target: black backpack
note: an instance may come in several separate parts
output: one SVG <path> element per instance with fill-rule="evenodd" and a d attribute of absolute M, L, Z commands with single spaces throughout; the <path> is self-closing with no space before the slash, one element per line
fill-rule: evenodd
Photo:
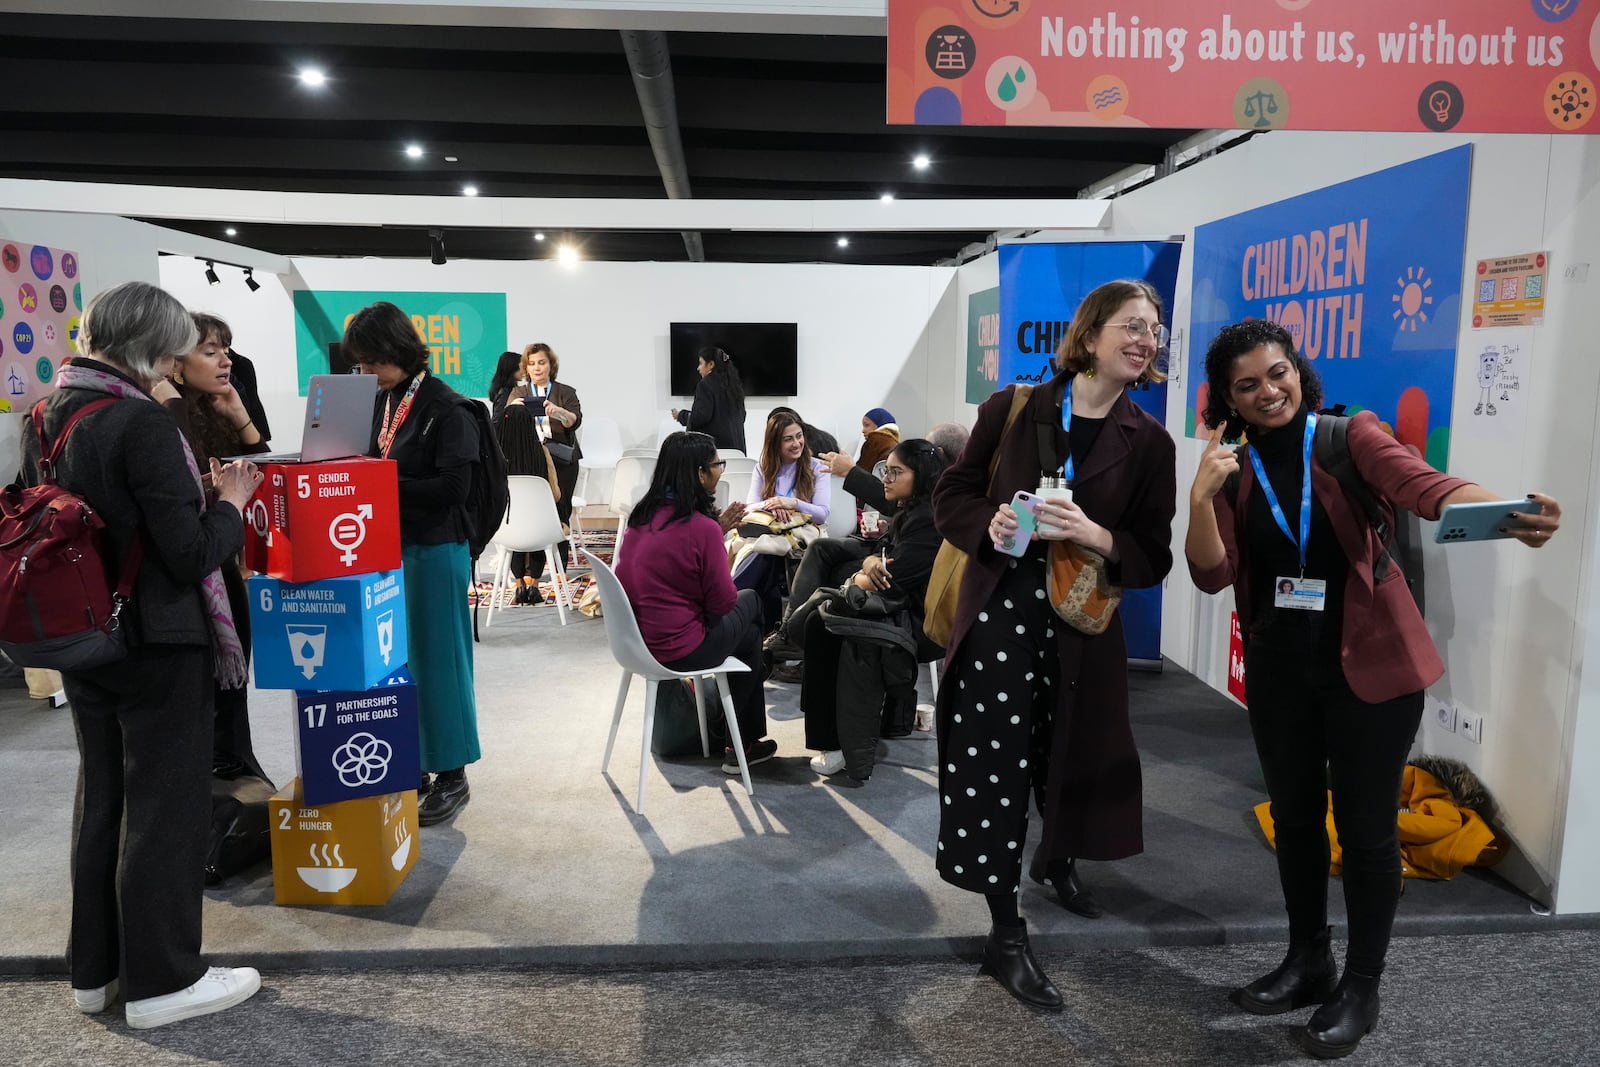
<path fill-rule="evenodd" d="M 486 407 L 477 400 L 462 397 L 461 402 L 469 411 L 478 430 L 478 460 L 473 466 L 468 497 L 464 505 L 468 524 L 468 542 L 472 563 L 471 573 L 474 584 L 474 636 L 477 641 L 477 598 L 476 590 L 477 564 L 488 544 L 492 541 L 506 518 L 509 507 L 508 465 Z"/>
<path fill-rule="evenodd" d="M 1337 405 L 1319 414 L 1313 442 L 1313 452 L 1321 467 L 1336 479 L 1347 494 L 1357 503 L 1384 547 L 1373 563 L 1374 582 L 1383 580 L 1392 564 L 1398 563 L 1420 614 L 1425 615 L 1425 584 L 1420 523 L 1415 515 L 1374 494 L 1362 479 L 1354 463 L 1348 443 L 1349 416 L 1344 416 L 1345 405 Z M 1240 475 L 1236 472 L 1229 475 L 1223 487 L 1231 500 L 1237 501 Z"/>

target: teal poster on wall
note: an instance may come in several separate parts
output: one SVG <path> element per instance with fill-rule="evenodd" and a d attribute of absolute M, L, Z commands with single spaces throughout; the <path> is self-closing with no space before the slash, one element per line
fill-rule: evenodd
<path fill-rule="evenodd" d="M 1000 312 L 1000 291 L 998 287 L 969 294 L 966 358 L 966 377 L 965 398 L 967 403 L 980 404 L 998 389 Z"/>
<path fill-rule="evenodd" d="M 340 341 L 350 318 L 365 306 L 380 301 L 393 302 L 410 317 L 419 336 L 431 351 L 430 371 L 465 396 L 485 397 L 497 360 L 508 344 L 505 293 L 409 292 L 300 290 L 293 293 L 296 324 L 296 349 L 299 390 L 305 396 L 311 375 L 329 372 L 329 343 Z"/>

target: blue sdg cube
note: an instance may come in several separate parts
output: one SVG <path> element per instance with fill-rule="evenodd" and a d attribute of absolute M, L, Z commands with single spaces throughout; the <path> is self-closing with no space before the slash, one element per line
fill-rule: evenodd
<path fill-rule="evenodd" d="M 322 805 L 416 789 L 420 778 L 420 752 L 416 686 L 404 667 L 376 687 L 363 691 L 296 691 L 296 764 L 305 805 Z"/>
<path fill-rule="evenodd" d="M 408 662 L 408 635 L 402 571 L 392 570 L 296 584 L 261 575 L 249 579 L 254 672 L 257 689 L 272 689 L 364 691 L 374 687 Z"/>

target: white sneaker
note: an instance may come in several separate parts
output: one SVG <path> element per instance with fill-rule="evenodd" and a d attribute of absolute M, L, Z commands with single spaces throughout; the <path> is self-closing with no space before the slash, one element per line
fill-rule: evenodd
<path fill-rule="evenodd" d="M 233 968 L 211 967 L 204 976 L 191 986 L 174 993 L 128 1002 L 125 1009 L 127 1024 L 134 1029 L 147 1029 L 220 1011 L 243 1002 L 259 990 L 261 984 L 259 972 L 252 968 Z"/>
<path fill-rule="evenodd" d="M 844 769 L 845 761 L 842 751 L 838 750 L 828 750 L 810 760 L 810 765 L 813 770 L 821 775 L 830 776 Z"/>
<path fill-rule="evenodd" d="M 114 979 L 106 985 L 92 989 L 73 989 L 73 996 L 78 1011 L 88 1014 L 100 1013 L 110 1004 L 114 1002 L 118 994 L 118 980 Z"/>

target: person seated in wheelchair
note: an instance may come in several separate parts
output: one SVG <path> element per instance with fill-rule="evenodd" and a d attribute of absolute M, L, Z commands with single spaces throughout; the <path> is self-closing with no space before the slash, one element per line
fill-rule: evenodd
<path fill-rule="evenodd" d="M 851 778 L 862 782 L 872 774 L 878 737 L 910 734 L 916 707 L 915 682 L 918 662 L 936 658 L 939 651 L 923 633 L 924 598 L 941 540 L 933 521 L 932 492 L 947 463 L 942 452 L 923 438 L 899 443 L 889 454 L 883 476 L 885 498 L 896 509 L 876 550 L 840 588 L 820 588 L 792 612 L 784 631 L 800 638 L 803 660 L 801 706 L 805 716 L 807 746 L 823 753 L 811 761 L 814 769 L 827 776 L 846 769 Z"/>
<path fill-rule="evenodd" d="M 675 432 L 663 441 L 648 489 L 628 517 L 628 530 L 614 570 L 635 614 L 642 638 L 653 657 L 665 667 L 679 672 L 716 667 L 732 656 L 752 669 L 728 674 L 728 682 L 748 766 L 771 760 L 778 746 L 768 737 L 760 668 L 762 634 L 757 596 L 751 590 L 736 590 L 729 572 L 723 538 L 725 527 L 715 508 L 715 490 L 725 465 L 711 436 L 696 432 Z M 740 774 L 740 767 L 721 717 L 711 716 L 707 724 L 712 736 L 722 738 L 725 773 Z"/>

